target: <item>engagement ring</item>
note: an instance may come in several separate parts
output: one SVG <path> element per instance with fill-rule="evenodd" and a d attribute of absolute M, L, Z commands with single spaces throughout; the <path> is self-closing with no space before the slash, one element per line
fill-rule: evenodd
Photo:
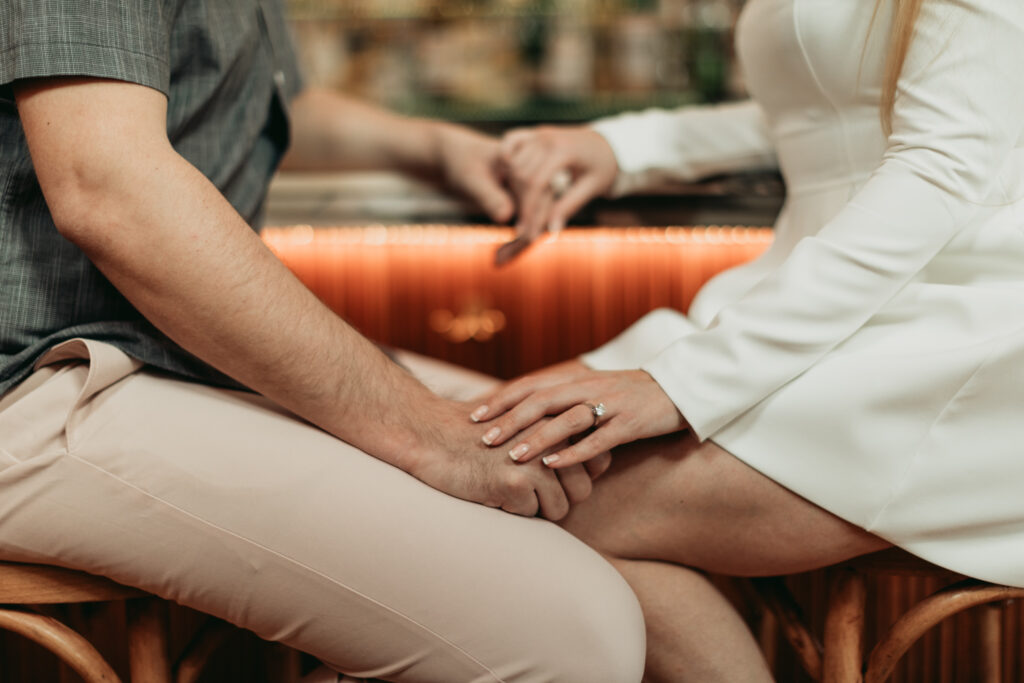
<path fill-rule="evenodd" d="M 589 402 L 585 402 L 582 404 L 586 406 L 591 410 L 594 420 L 592 428 L 597 426 L 601 418 L 606 412 L 606 407 L 602 402 L 595 405 Z"/>
<path fill-rule="evenodd" d="M 572 176 L 568 170 L 563 169 L 557 172 L 551 179 L 549 183 L 550 189 L 556 200 L 567 192 L 572 184 Z"/>

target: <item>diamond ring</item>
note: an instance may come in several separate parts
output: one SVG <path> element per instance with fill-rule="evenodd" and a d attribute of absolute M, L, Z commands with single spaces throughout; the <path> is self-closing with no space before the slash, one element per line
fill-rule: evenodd
<path fill-rule="evenodd" d="M 549 183 L 549 187 L 556 200 L 568 191 L 572 184 L 573 180 L 571 173 L 566 169 L 562 169 L 555 174 L 551 179 Z"/>
<path fill-rule="evenodd" d="M 589 408 L 593 416 L 594 420 L 592 428 L 597 426 L 601 418 L 607 411 L 605 404 L 602 402 L 595 404 L 588 402 L 583 402 L 583 405 Z"/>

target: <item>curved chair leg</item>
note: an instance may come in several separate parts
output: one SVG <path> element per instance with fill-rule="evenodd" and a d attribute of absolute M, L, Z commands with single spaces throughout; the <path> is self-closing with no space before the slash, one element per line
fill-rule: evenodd
<path fill-rule="evenodd" d="M 801 609 L 786 585 L 785 579 L 781 577 L 759 577 L 750 579 L 750 584 L 765 607 L 764 613 L 774 615 L 775 630 L 781 629 L 782 634 L 793 649 L 805 671 L 814 682 L 822 681 L 822 646 L 818 639 L 812 634 L 807 626 Z M 762 650 L 768 649 L 762 640 Z"/>
<path fill-rule="evenodd" d="M 199 677 L 211 657 L 236 630 L 231 624 L 214 618 L 208 618 L 186 647 L 184 652 L 175 665 L 175 683 L 194 683 Z"/>
<path fill-rule="evenodd" d="M 127 600 L 129 659 L 130 674 L 132 683 L 170 683 L 171 678 L 168 654 L 167 621 L 167 604 L 161 598 L 149 597 Z"/>
<path fill-rule="evenodd" d="M 0 628 L 12 631 L 32 640 L 52 652 L 70 667 L 88 683 L 120 683 L 120 679 L 106 661 L 85 638 L 56 619 L 20 609 L 5 608 L 0 610 Z"/>
<path fill-rule="evenodd" d="M 893 624 L 889 631 L 877 644 L 870 655 L 864 683 L 881 683 L 888 679 L 899 659 L 921 635 L 944 619 L 965 609 L 991 602 L 1024 597 L 1024 589 L 986 584 L 971 580 L 965 580 L 941 590 L 917 604 Z"/>
<path fill-rule="evenodd" d="M 1001 651 L 1002 639 L 1002 609 L 1005 603 L 999 602 L 997 603 L 989 603 L 981 607 L 981 613 L 979 617 L 982 652 L 981 661 L 981 682 L 986 683 L 1002 683 L 1002 655 Z"/>
<path fill-rule="evenodd" d="M 866 579 L 860 572 L 846 567 L 831 570 L 830 575 L 830 587 L 829 608 L 826 616 L 823 671 L 823 683 L 861 683 L 863 668 L 864 632 L 866 596 Z"/>

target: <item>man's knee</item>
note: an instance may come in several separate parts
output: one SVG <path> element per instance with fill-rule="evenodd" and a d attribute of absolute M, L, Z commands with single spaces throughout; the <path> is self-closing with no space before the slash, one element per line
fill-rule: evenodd
<path fill-rule="evenodd" d="M 624 580 L 611 566 L 602 566 L 599 571 L 591 571 L 585 576 L 569 577 L 558 599 L 551 600 L 536 626 L 538 668 L 546 674 L 542 679 L 560 683 L 624 683 L 639 682 L 643 674 L 646 650 L 644 622 L 638 601 Z"/>

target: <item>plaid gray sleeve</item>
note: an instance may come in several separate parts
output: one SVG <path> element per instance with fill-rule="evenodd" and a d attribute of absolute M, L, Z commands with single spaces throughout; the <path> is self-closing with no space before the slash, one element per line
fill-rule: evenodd
<path fill-rule="evenodd" d="M 3 0 L 0 4 L 0 86 L 18 79 L 51 76 L 88 76 L 123 80 L 158 89 L 165 94 L 169 92 L 170 71 L 168 55 L 170 27 L 177 3 L 172 0 Z"/>

